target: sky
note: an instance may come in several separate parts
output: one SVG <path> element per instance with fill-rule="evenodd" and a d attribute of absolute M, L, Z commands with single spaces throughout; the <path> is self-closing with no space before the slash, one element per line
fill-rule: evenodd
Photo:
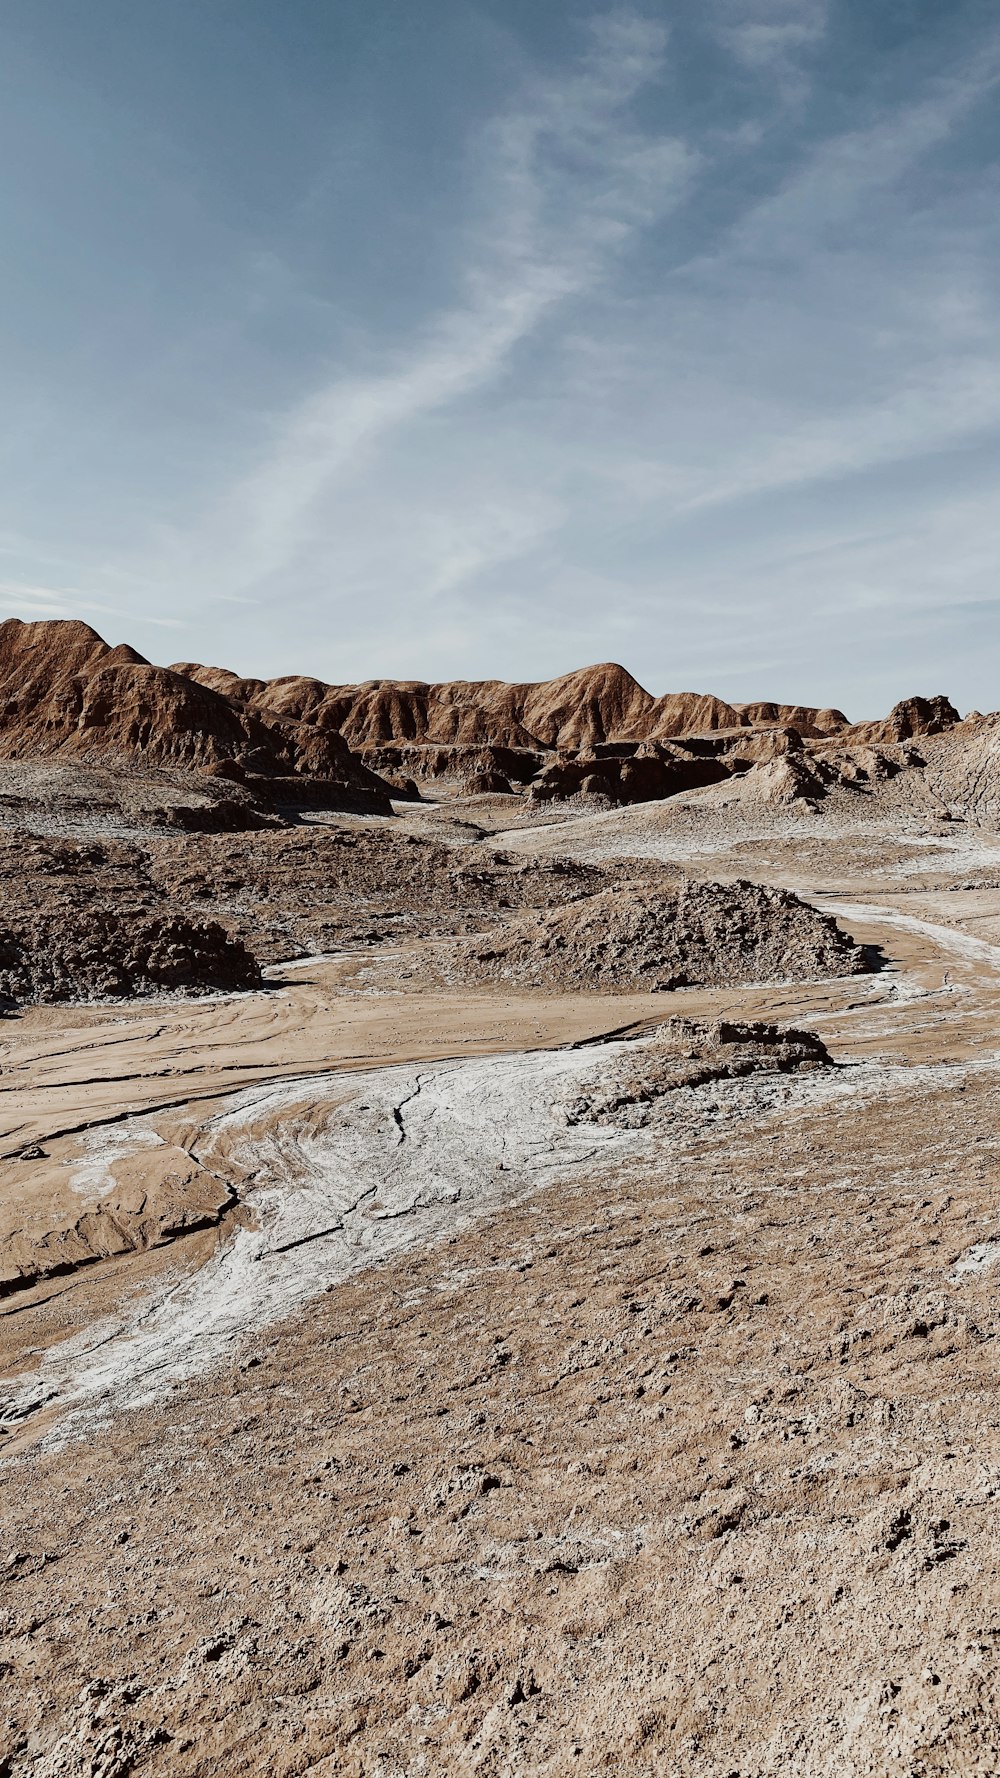
<path fill-rule="evenodd" d="M 948 692 L 963 710 L 1000 706 L 1000 13 L 988 0 L 687 0 L 608 7 L 543 0 L 3 0 L 0 35 L 0 617 L 78 617 L 162 663 L 192 659 L 265 676 L 302 671 L 338 683 L 378 677 L 541 679 L 601 660 L 621 660 L 648 688 L 835 705 L 862 719 L 913 693 Z"/>

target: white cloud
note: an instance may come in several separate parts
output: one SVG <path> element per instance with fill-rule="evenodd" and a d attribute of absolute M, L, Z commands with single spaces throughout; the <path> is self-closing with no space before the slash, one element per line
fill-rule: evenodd
<path fill-rule="evenodd" d="M 313 670 L 329 678 L 546 674 L 614 654 L 660 690 L 679 685 L 844 704 L 863 715 L 917 685 L 923 642 L 952 602 L 990 617 L 997 538 L 990 497 L 956 492 L 1000 444 L 1000 310 L 994 280 L 1000 241 L 994 174 L 969 125 L 1000 79 L 1000 40 L 957 37 L 956 63 L 915 84 L 908 52 L 875 68 L 872 83 L 851 99 L 823 0 L 705 0 L 692 29 L 710 31 L 720 92 L 687 107 L 670 78 L 667 35 L 658 23 L 621 10 L 595 22 L 575 64 L 521 83 L 497 117 L 472 119 L 459 180 L 468 208 L 426 246 L 458 257 L 435 265 L 435 288 L 450 276 L 450 299 L 387 343 L 374 319 L 367 335 L 331 303 L 296 351 L 247 356 L 246 399 L 220 429 L 220 451 L 201 448 L 186 496 L 149 497 L 143 547 L 135 550 L 114 503 L 108 527 L 87 528 L 79 560 L 59 524 L 48 526 L 66 556 L 6 538 L 4 609 L 87 616 L 103 610 L 184 614 L 187 636 L 175 650 L 257 672 Z M 277 338 L 289 340 L 320 255 L 265 267 Z M 312 393 L 263 419 L 266 392 L 313 363 Z M 888 664 L 876 686 L 857 638 L 874 626 Z M 829 67 L 837 77 L 836 135 L 822 82 Z M 337 341 L 337 366 L 319 363 L 319 340 Z M 376 230 L 380 199 L 367 185 Z"/>
<path fill-rule="evenodd" d="M 90 622 L 93 618 L 112 617 L 135 622 L 135 613 L 121 607 L 107 604 L 100 595 L 78 587 L 53 587 L 14 580 L 0 580 L 0 606 L 10 615 L 28 620 L 53 618 L 74 619 Z M 182 627 L 178 619 L 162 616 L 151 616 L 144 613 L 141 622 L 172 629 Z"/>
<path fill-rule="evenodd" d="M 715 0 L 710 12 L 719 41 L 746 69 L 775 83 L 787 103 L 803 98 L 809 85 L 801 65 L 801 52 L 815 47 L 826 33 L 828 14 L 828 0 Z"/>
<path fill-rule="evenodd" d="M 650 139 L 629 125 L 627 107 L 661 69 L 667 41 L 663 27 L 626 12 L 592 21 L 590 45 L 578 68 L 561 78 L 537 82 L 522 103 L 489 124 L 475 152 L 480 171 L 480 216 L 470 229 L 460 302 L 428 324 L 414 344 L 374 373 L 337 375 L 284 416 L 258 469 L 233 492 L 217 522 L 211 547 L 231 593 L 288 570 L 324 528 L 321 506 L 409 427 L 497 383 L 515 354 L 561 306 L 596 286 L 636 232 L 675 206 L 691 181 L 696 158 L 681 141 L 668 136 Z"/>

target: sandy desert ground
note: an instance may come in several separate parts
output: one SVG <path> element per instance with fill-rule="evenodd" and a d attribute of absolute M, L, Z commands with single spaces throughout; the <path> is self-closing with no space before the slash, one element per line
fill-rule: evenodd
<path fill-rule="evenodd" d="M 649 693 L 613 664 L 536 685 L 247 679 L 192 663 L 164 670 L 78 624 L 6 624 L 0 641 L 0 1778 L 257 1778 L 546 1778 L 616 1772 L 639 1778 L 928 1778 L 1000 1772 L 998 1316 L 1000 1135 L 1000 717 L 959 714 L 945 697 L 907 699 L 881 721 L 851 724 L 840 711 Z"/>
<path fill-rule="evenodd" d="M 428 938 L 270 967 L 264 989 L 188 1002 L 32 1008 L 6 1026 L 0 1092 L 9 1290 L 0 1302 L 3 1450 L 0 1622 L 3 1770 L 13 1775 L 155 1773 L 505 1774 L 986 1774 L 998 1770 L 995 1519 L 1000 1489 L 1000 1422 L 995 1393 L 1000 948 L 1000 835 L 915 822 L 893 829 L 717 811 L 695 798 L 501 830 L 479 844 L 533 856 L 680 861 L 688 873 L 792 886 L 880 954 L 878 971 L 842 979 L 642 994 L 442 989 L 420 969 Z M 821 1036 L 836 1066 L 717 1080 L 642 1098 L 664 1020 L 769 1020 Z M 578 1117 L 573 1109 L 623 1072 L 634 1090 L 621 1115 Z M 426 832 L 433 809 L 397 816 Z"/>

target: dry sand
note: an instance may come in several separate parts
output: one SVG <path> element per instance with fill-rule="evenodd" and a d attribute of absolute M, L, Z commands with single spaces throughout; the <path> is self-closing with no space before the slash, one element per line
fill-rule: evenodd
<path fill-rule="evenodd" d="M 6 1027 L 0 1090 L 7 1246 L 27 1254 L 107 1205 L 124 1236 L 158 1216 L 159 1245 L 114 1248 L 0 1298 L 0 1389 L 7 1426 L 0 1528 L 0 1768 L 10 1774 L 365 1774 L 691 1774 L 691 1778 L 992 1773 L 999 1769 L 994 1529 L 1000 1458 L 995 1388 L 1000 950 L 1000 840 L 992 835 L 746 820 L 653 807 L 559 825 L 557 850 L 596 859 L 642 853 L 806 891 L 886 960 L 880 973 L 847 980 L 647 995 L 445 993 L 421 986 L 420 943 L 278 969 L 269 992 L 183 1005 L 33 1010 Z M 670 1114 L 642 1128 L 572 1122 L 565 1110 L 583 1085 L 644 1054 L 645 1031 L 674 1014 L 756 1018 L 815 1029 L 839 1066 L 811 1074 L 713 1082 L 672 1096 Z M 504 848 L 548 849 L 546 828 L 504 835 Z M 200 1208 L 199 1226 L 176 1226 L 183 1203 Z"/>

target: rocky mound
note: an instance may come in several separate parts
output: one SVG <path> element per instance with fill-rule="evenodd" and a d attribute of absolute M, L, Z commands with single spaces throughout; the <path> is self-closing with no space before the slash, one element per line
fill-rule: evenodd
<path fill-rule="evenodd" d="M 279 818 L 250 787 L 221 775 L 143 766 L 88 765 L 56 756 L 38 760 L 0 761 L 0 829 L 22 829 L 40 835 L 110 836 L 162 830 L 214 833 L 249 831 L 279 825 Z"/>
<path fill-rule="evenodd" d="M 659 799 L 727 780 L 737 767 L 719 756 L 696 757 L 669 743 L 650 742 L 616 756 L 608 752 L 585 752 L 572 757 L 559 757 L 544 767 L 530 784 L 531 797 L 538 801 L 562 799 L 577 795 L 594 796 L 622 805 Z"/>
<path fill-rule="evenodd" d="M 715 792 L 714 801 L 764 807 L 814 809 L 825 796 L 830 785 L 838 780 L 836 769 L 826 761 L 813 759 L 801 754 L 790 754 L 755 763 L 746 773 Z"/>
<path fill-rule="evenodd" d="M 699 1021 L 677 1018 L 663 1024 L 652 1040 L 637 1042 L 611 1069 L 603 1068 L 599 1082 L 566 1104 L 567 1121 L 642 1128 L 664 1112 L 664 1102 L 672 1093 L 721 1080 L 743 1078 L 756 1073 L 798 1073 L 834 1066 L 825 1045 L 816 1034 L 759 1022 Z"/>
<path fill-rule="evenodd" d="M 739 881 L 732 884 L 692 883 L 673 891 L 641 884 L 602 890 L 561 907 L 517 918 L 487 942 L 471 940 L 458 947 L 457 970 L 468 981 L 487 978 L 526 985 L 574 990 L 613 988 L 664 991 L 686 986 L 798 980 L 859 974 L 869 967 L 864 950 L 831 918 L 789 893 Z"/>
<path fill-rule="evenodd" d="M 213 919 L 213 913 L 177 894 L 175 881 L 162 885 L 153 880 L 148 852 L 139 845 L 107 839 L 96 843 L 0 832 L 0 1000 L 22 1003 L 114 998 L 169 992 L 195 993 L 253 988 L 261 984 L 260 965 L 237 921 Z M 192 842 L 187 837 L 167 843 L 189 852 Z M 215 836 L 216 845 L 239 845 L 239 838 Z M 212 842 L 207 838 L 197 840 L 195 850 Z"/>
<path fill-rule="evenodd" d="M 946 696 L 940 695 L 929 698 L 917 696 L 903 700 L 895 705 L 887 718 L 879 721 L 850 725 L 845 732 L 845 739 L 879 743 L 901 743 L 917 737 L 936 735 L 960 722 L 960 713 Z"/>
<path fill-rule="evenodd" d="M 215 922 L 196 922 L 177 916 L 159 916 L 137 921 L 100 909 L 69 926 L 45 917 L 0 927 L 0 1001 L 46 1003 L 80 999 L 107 999 L 170 992 L 204 993 L 260 987 L 262 978 L 259 965 L 247 949 Z"/>
<path fill-rule="evenodd" d="M 837 709 L 778 704 L 767 700 L 734 705 L 742 720 L 754 726 L 776 726 L 793 728 L 800 736 L 809 737 L 837 733 L 849 726 L 847 715 Z"/>

